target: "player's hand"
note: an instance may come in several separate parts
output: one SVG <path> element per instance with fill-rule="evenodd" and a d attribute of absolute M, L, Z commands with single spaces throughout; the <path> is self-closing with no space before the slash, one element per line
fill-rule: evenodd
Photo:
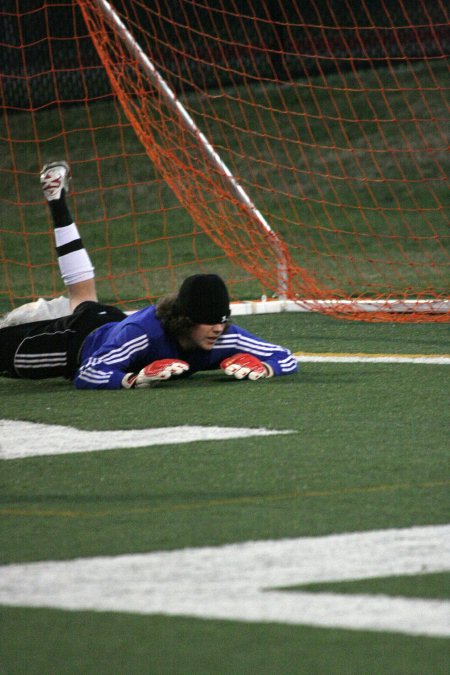
<path fill-rule="evenodd" d="M 271 377 L 273 374 L 273 370 L 269 365 L 264 363 L 256 357 L 252 355 L 244 353 L 240 353 L 225 359 L 220 363 L 220 368 L 228 375 L 240 380 L 246 378 L 253 381 L 263 378 Z"/>
<path fill-rule="evenodd" d="M 181 375 L 189 370 L 189 363 L 178 359 L 161 359 L 153 362 L 144 367 L 138 374 L 130 373 L 126 374 L 122 381 L 122 387 L 127 388 L 141 388 L 148 387 L 157 382 L 169 379 L 173 376 L 177 376 Z"/>

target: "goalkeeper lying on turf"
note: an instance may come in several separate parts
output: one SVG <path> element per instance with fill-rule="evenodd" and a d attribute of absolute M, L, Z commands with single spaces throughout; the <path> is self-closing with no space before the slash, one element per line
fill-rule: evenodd
<path fill-rule="evenodd" d="M 93 267 L 66 203 L 69 180 L 69 166 L 64 162 L 54 162 L 44 167 L 40 176 L 42 188 L 49 205 L 55 229 L 56 247 L 61 274 L 68 291 L 71 314 L 51 320 L 36 321 L 0 328 L 0 375 L 31 379 L 41 379 L 61 376 L 72 380 L 78 389 L 124 389 L 149 387 L 155 382 L 192 374 L 201 370 L 221 369 L 227 375 L 235 378 L 253 380 L 297 372 L 297 361 L 288 350 L 262 340 L 230 322 L 229 292 L 221 278 L 213 274 L 196 274 L 184 280 L 177 295 L 169 296 L 128 316 L 117 308 L 97 302 Z"/>

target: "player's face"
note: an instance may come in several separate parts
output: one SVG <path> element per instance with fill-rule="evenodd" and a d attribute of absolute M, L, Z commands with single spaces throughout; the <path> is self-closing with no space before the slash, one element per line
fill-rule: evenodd
<path fill-rule="evenodd" d="M 204 324 L 197 324 L 193 327 L 190 338 L 193 348 L 200 348 L 206 350 L 212 350 L 216 341 L 222 334 L 226 324 L 224 323 L 212 324 L 214 325 Z"/>

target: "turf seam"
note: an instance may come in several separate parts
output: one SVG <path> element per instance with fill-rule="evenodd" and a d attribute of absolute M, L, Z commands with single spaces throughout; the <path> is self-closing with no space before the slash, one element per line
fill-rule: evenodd
<path fill-rule="evenodd" d="M 140 513 L 149 513 L 165 511 L 174 512 L 184 510 L 191 510 L 208 507 L 241 505 L 248 504 L 260 504 L 297 499 L 302 499 L 341 496 L 413 489 L 432 489 L 436 487 L 444 487 L 450 485 L 450 480 L 417 483 L 389 484 L 374 486 L 344 488 L 337 490 L 321 490 L 299 491 L 276 495 L 239 497 L 237 498 L 210 500 L 198 502 L 144 507 L 122 510 L 104 510 L 96 512 L 78 511 L 39 510 L 29 509 L 1 508 L 0 515 L 73 518 L 97 518 Z"/>

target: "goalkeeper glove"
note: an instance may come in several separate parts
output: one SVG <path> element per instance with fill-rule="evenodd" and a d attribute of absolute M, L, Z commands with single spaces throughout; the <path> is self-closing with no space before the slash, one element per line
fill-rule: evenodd
<path fill-rule="evenodd" d="M 272 377 L 274 373 L 272 367 L 254 356 L 246 353 L 240 353 L 223 360 L 219 365 L 226 374 L 240 380 L 246 378 L 253 381 L 263 378 Z"/>
<path fill-rule="evenodd" d="M 173 376 L 178 376 L 189 370 L 189 364 L 184 361 L 173 359 L 161 359 L 153 362 L 146 366 L 138 373 L 127 373 L 122 380 L 122 387 L 129 389 L 132 388 L 140 388 L 149 387 L 153 384 L 160 381 L 169 379 Z"/>

